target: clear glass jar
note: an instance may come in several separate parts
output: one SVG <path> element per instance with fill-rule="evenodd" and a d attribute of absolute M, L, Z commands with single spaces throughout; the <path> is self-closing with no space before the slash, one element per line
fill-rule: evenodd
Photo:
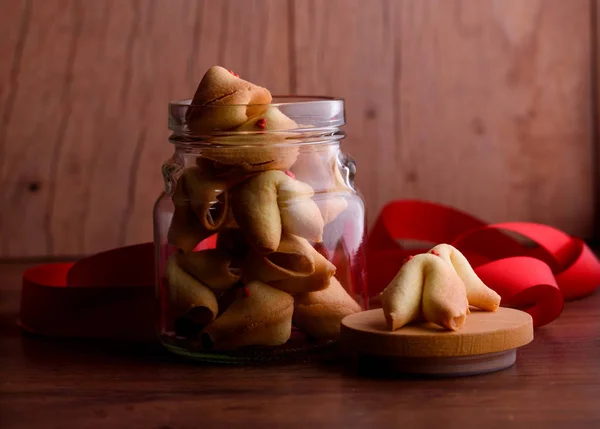
<path fill-rule="evenodd" d="M 366 223 L 364 203 L 354 186 L 355 162 L 339 149 L 344 135 L 340 128 L 344 123 L 344 100 L 321 97 L 275 97 L 272 104 L 260 106 L 190 106 L 190 99 L 169 104 L 169 127 L 175 152 L 162 166 L 165 189 L 156 202 L 154 213 L 154 235 L 157 264 L 157 292 L 160 308 L 159 332 L 162 343 L 173 352 L 205 361 L 238 363 L 296 357 L 318 351 L 336 342 L 341 317 L 366 308 L 367 300 L 364 279 L 365 264 L 363 251 Z M 216 131 L 211 127 L 221 119 L 245 114 L 251 119 L 233 131 Z"/>

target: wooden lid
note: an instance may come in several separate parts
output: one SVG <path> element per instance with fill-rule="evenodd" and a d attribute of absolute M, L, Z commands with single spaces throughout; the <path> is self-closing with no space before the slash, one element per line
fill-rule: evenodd
<path fill-rule="evenodd" d="M 355 313 L 343 319 L 341 333 L 341 344 L 347 351 L 380 356 L 425 357 L 443 357 L 470 356 L 511 350 L 529 343 L 533 340 L 533 323 L 530 315 L 518 310 L 500 307 L 496 312 L 486 312 L 472 309 L 463 327 L 457 331 L 449 331 L 431 323 L 416 323 L 392 332 L 387 325 L 382 309 L 378 309 Z"/>

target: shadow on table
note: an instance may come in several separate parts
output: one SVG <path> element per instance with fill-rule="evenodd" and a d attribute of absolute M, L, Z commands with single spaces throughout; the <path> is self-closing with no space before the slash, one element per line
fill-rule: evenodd
<path fill-rule="evenodd" d="M 173 354 L 167 350 L 158 342 L 149 342 L 139 343 L 109 340 L 53 338 L 22 332 L 20 340 L 22 357 L 37 366 L 73 365 L 77 366 L 114 364 L 162 367 L 174 366 L 189 366 L 223 368 L 229 367 L 233 368 L 250 367 L 256 370 L 263 368 L 279 368 L 300 367 L 309 365 L 321 367 L 332 373 L 336 373 L 340 375 L 353 375 L 349 368 L 347 358 L 340 354 L 336 347 L 323 354 L 307 356 L 299 355 L 294 358 L 272 362 L 249 363 L 244 365 L 208 363 L 193 360 Z M 20 330 L 15 325 L 15 330 Z"/>

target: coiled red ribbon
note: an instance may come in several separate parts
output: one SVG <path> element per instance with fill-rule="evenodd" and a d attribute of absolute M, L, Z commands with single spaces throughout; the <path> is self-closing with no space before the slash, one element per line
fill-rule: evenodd
<path fill-rule="evenodd" d="M 531 314 L 535 327 L 547 324 L 559 316 L 566 300 L 581 298 L 594 292 L 600 283 L 600 262 L 584 242 L 549 226 L 534 223 L 518 222 L 501 223 L 489 225 L 474 217 L 455 209 L 435 203 L 415 200 L 393 201 L 385 206 L 371 231 L 367 244 L 367 272 L 370 297 L 376 297 L 395 276 L 407 256 L 427 251 L 432 246 L 415 248 L 400 244 L 399 240 L 425 242 L 429 244 L 449 243 L 463 252 L 481 279 L 502 296 L 502 305 L 521 309 Z"/>
<path fill-rule="evenodd" d="M 375 297 L 396 274 L 407 255 L 428 251 L 429 247 L 409 248 L 399 245 L 397 240 L 415 240 L 431 243 L 451 243 L 462 251 L 485 283 L 502 295 L 502 305 L 524 309 L 532 315 L 535 326 L 545 325 L 560 315 L 565 300 L 580 298 L 593 292 L 600 283 L 600 262 L 583 242 L 551 227 L 529 223 L 506 223 L 489 225 L 469 215 L 448 207 L 421 201 L 394 201 L 384 208 L 369 236 L 367 247 L 367 268 L 369 295 Z M 110 250 L 94 255 L 74 263 L 62 263 L 37 266 L 24 272 L 20 318 L 21 326 L 27 331 L 51 336 L 90 337 L 135 340 L 148 340 L 154 338 L 154 325 L 157 306 L 154 297 L 154 247 L 152 242 Z M 505 233 L 507 230 L 536 242 L 535 246 L 527 245 Z M 201 247 L 214 247 L 214 239 L 203 242 Z"/>

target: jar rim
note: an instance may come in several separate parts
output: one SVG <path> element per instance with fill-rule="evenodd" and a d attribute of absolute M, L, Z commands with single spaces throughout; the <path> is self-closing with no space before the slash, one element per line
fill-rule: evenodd
<path fill-rule="evenodd" d="M 216 105 L 212 105 L 192 104 L 190 98 L 173 100 L 168 103 L 170 107 L 202 108 L 205 107 L 213 109 L 216 108 L 247 107 L 249 106 L 278 107 L 289 105 L 310 105 L 339 104 L 342 109 L 344 104 L 344 99 L 339 97 L 307 95 L 287 95 L 273 95 L 272 99 L 278 101 L 265 104 L 238 104 Z"/>
<path fill-rule="evenodd" d="M 272 136 L 285 136 L 285 140 L 295 140 L 299 139 L 306 143 L 320 138 L 337 140 L 344 135 L 340 128 L 345 124 L 345 116 L 344 99 L 326 96 L 319 96 L 275 95 L 272 102 L 268 104 L 218 105 L 193 105 L 190 99 L 174 100 L 169 103 L 169 129 L 174 132 L 169 141 L 176 143 L 207 142 L 215 144 L 223 143 L 224 138 L 236 137 L 243 141 L 237 143 L 260 144 L 254 137 L 266 134 Z M 234 128 L 214 128 L 208 129 L 205 125 L 199 126 L 195 123 L 190 121 L 190 114 L 204 113 L 205 117 L 218 119 L 222 114 L 226 119 L 236 109 L 244 109 L 242 115 L 245 115 L 248 109 L 255 106 L 260 107 L 257 111 L 262 112 L 271 108 L 276 108 L 293 121 L 297 126 L 283 129 L 273 130 L 240 131 Z"/>

